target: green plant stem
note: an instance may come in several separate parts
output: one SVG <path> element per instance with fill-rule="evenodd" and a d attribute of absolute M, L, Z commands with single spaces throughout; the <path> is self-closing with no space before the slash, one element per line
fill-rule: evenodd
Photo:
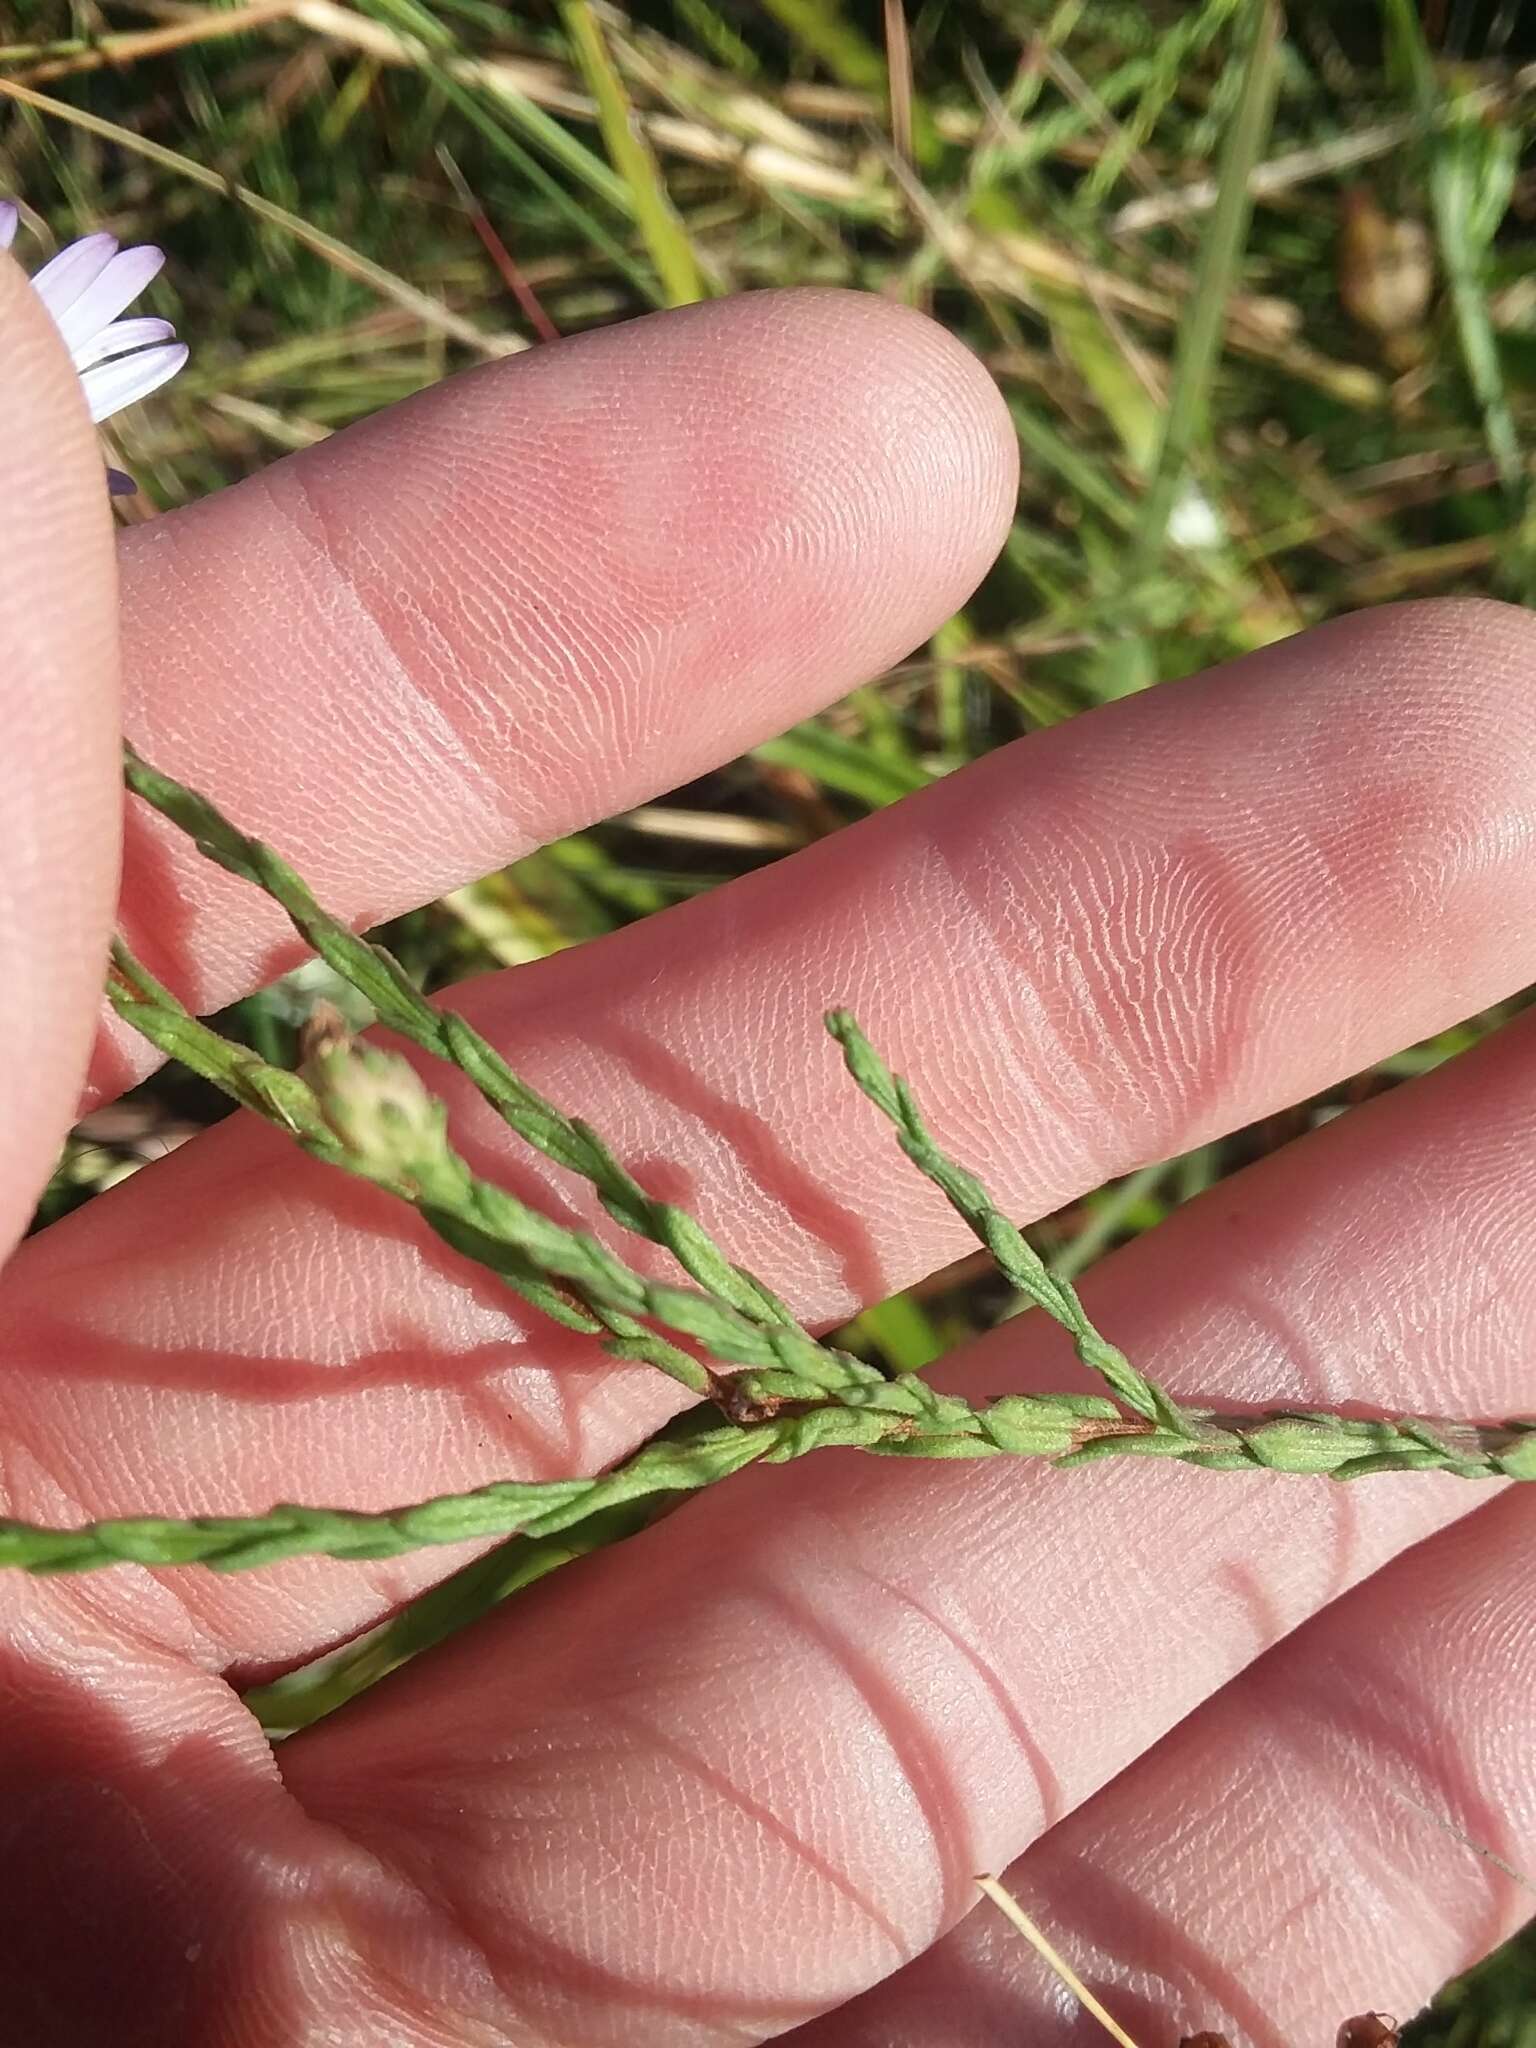
<path fill-rule="evenodd" d="M 634 216 L 659 277 L 667 303 L 674 306 L 696 302 L 705 296 L 705 289 L 689 238 L 672 204 L 589 0 L 561 0 L 561 14 L 580 70 L 596 103 L 601 132 L 613 167 L 627 189 Z"/>
<path fill-rule="evenodd" d="M 473 1173 L 447 1140 L 447 1111 L 400 1056 L 339 1041 L 314 1052 L 303 1075 L 277 1068 L 195 1020 L 119 940 L 108 990 L 120 1014 L 155 1043 L 287 1131 L 308 1151 L 410 1201 L 447 1242 L 491 1268 L 557 1321 L 598 1335 L 620 1356 L 647 1358 L 694 1389 L 720 1395 L 719 1379 L 639 1319 L 666 1324 L 730 1366 L 734 1416 L 721 1424 L 705 1409 L 610 1471 L 593 1477 L 498 1483 L 379 1513 L 283 1504 L 264 1514 L 189 1518 L 140 1515 L 63 1529 L 0 1521 L 0 1563 L 40 1573 L 85 1570 L 116 1562 L 247 1570 L 299 1555 L 381 1559 L 430 1545 L 521 1535 L 542 1545 L 579 1525 L 712 1484 L 753 1462 L 782 1463 L 830 1446 L 925 1458 L 1030 1456 L 1068 1467 L 1116 1456 L 1157 1456 L 1212 1470 L 1254 1469 L 1353 1478 L 1384 1471 L 1437 1470 L 1468 1478 L 1536 1478 L 1536 1423 L 1355 1419 L 1313 1411 L 1237 1416 L 1180 1407 L 1096 1330 L 1071 1284 L 1048 1269 L 974 1176 L 942 1153 L 905 1082 L 892 1074 L 846 1010 L 825 1019 L 856 1084 L 895 1126 L 900 1146 L 972 1228 L 1016 1288 L 1064 1326 L 1079 1357 L 1115 1395 L 1006 1396 L 976 1408 L 909 1373 L 890 1378 L 809 1336 L 766 1288 L 728 1260 L 685 1213 L 647 1198 L 594 1133 L 529 1090 L 461 1019 L 431 1009 L 390 956 L 323 912 L 302 880 L 269 849 L 231 825 L 205 800 L 153 770 L 127 749 L 127 785 L 191 835 L 205 855 L 268 891 L 325 959 L 408 1038 L 460 1066 L 530 1143 L 585 1175 L 625 1226 L 670 1246 L 699 1284 L 695 1291 L 648 1280 L 587 1233 L 565 1227 Z M 583 1547 L 576 1540 L 545 1553 L 548 1568 Z M 519 1575 L 522 1560 L 487 1568 Z"/>
<path fill-rule="evenodd" d="M 302 939 L 367 1000 L 383 1024 L 423 1050 L 458 1067 L 517 1135 L 553 1162 L 589 1181 L 609 1214 L 626 1229 L 669 1250 L 691 1280 L 753 1322 L 795 1325 L 790 1310 L 762 1281 L 728 1260 L 700 1224 L 680 1208 L 649 1196 L 584 1121 L 566 1116 L 514 1073 L 493 1047 L 460 1016 L 433 1008 L 389 954 L 322 909 L 303 880 L 271 848 L 237 828 L 206 799 L 149 766 L 126 742 L 123 750 L 125 786 L 189 836 L 207 858 L 265 891 L 286 913 Z"/>
<path fill-rule="evenodd" d="M 1141 1416 L 1177 1430 L 1180 1413 L 1166 1394 L 1143 1375 L 1093 1327 L 1071 1283 L 1050 1271 L 1014 1224 L 999 1210 L 977 1178 L 945 1156 L 933 1139 L 906 1082 L 893 1075 L 846 1010 L 833 1010 L 826 1015 L 826 1027 L 842 1048 L 847 1069 L 861 1090 L 895 1125 L 901 1149 L 917 1168 L 939 1188 L 1017 1290 L 1068 1330 L 1080 1361 L 1104 1380 L 1114 1394 Z"/>
<path fill-rule="evenodd" d="M 497 1604 L 579 1558 L 628 1538 L 657 1519 L 677 1497 L 657 1494 L 589 1514 L 559 1534 L 541 1538 L 518 1536 L 506 1540 L 418 1595 L 388 1621 L 323 1660 L 242 1692 L 242 1700 L 270 1736 L 292 1733 L 319 1720 L 425 1650 L 451 1636 Z"/>
<path fill-rule="evenodd" d="M 114 946 L 109 997 L 120 1014 L 154 1042 L 246 1105 L 286 1128 L 301 1147 L 326 1163 L 355 1173 L 411 1204 L 445 1242 L 493 1270 L 531 1304 L 567 1328 L 608 1335 L 604 1347 L 619 1357 L 656 1366 L 699 1395 L 718 1391 L 715 1378 L 688 1353 L 660 1338 L 637 1319 L 646 1316 L 707 1346 L 718 1361 L 770 1370 L 800 1393 L 882 1377 L 861 1362 L 820 1345 L 794 1322 L 755 1322 L 718 1297 L 652 1280 L 638 1273 L 588 1233 L 559 1224 L 473 1172 L 446 1139 L 446 1114 L 398 1056 L 349 1050 L 317 1061 L 315 1082 L 262 1061 L 196 1021 L 119 940 Z"/>
<path fill-rule="evenodd" d="M 864 1405 L 828 1404 L 749 1426 L 715 1424 L 682 1441 L 653 1443 L 608 1473 L 585 1478 L 498 1482 L 464 1493 L 375 1512 L 283 1504 L 263 1514 L 178 1519 L 146 1514 L 60 1528 L 0 1519 L 0 1565 L 42 1574 L 82 1571 L 125 1562 L 161 1567 L 198 1563 L 220 1571 L 242 1571 L 312 1554 L 350 1560 L 384 1559 L 435 1545 L 521 1534 L 540 1540 L 553 1537 L 593 1514 L 659 1495 L 698 1491 L 753 1463 L 781 1464 L 830 1446 L 925 1458 L 1034 1457 L 1067 1467 L 1119 1456 L 1156 1456 L 1215 1470 L 1264 1470 L 1352 1479 L 1386 1471 L 1442 1471 L 1466 1478 L 1536 1479 L 1536 1423 L 1481 1425 L 1413 1419 L 1365 1421 L 1288 1410 L 1251 1418 L 1192 1410 L 1181 1434 L 1123 1418 L 1109 1402 L 1088 1395 L 1005 1396 L 978 1410 L 907 1377 L 869 1387 Z"/>

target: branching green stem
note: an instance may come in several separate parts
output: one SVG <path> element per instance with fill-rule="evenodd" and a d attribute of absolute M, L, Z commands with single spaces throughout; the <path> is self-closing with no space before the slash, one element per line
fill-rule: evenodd
<path fill-rule="evenodd" d="M 1380 1472 L 1437 1470 L 1465 1478 L 1536 1479 L 1536 1422 L 1479 1423 L 1411 1418 L 1363 1420 L 1312 1410 L 1241 1416 L 1181 1407 L 1096 1330 L 1071 1283 L 1049 1270 L 975 1177 L 940 1150 L 906 1082 L 892 1074 L 846 1010 L 826 1017 L 855 1083 L 894 1125 L 902 1151 L 943 1193 L 1020 1292 L 1058 1322 L 1112 1395 L 1006 1395 L 976 1408 L 911 1374 L 891 1378 L 810 1336 L 765 1285 L 728 1259 L 690 1216 L 647 1195 L 586 1125 L 563 1114 L 521 1081 L 464 1019 L 431 1008 L 389 955 L 322 911 L 305 884 L 277 855 L 126 748 L 125 781 L 221 865 L 257 884 L 282 905 L 303 937 L 371 1003 L 385 1025 L 465 1072 L 508 1124 L 549 1159 L 584 1176 L 624 1228 L 670 1249 L 695 1287 L 652 1281 L 590 1234 L 558 1223 L 472 1171 L 447 1138 L 447 1112 L 403 1057 L 342 1042 L 317 1051 L 299 1073 L 277 1068 L 198 1022 L 119 940 L 113 950 L 109 995 L 119 1013 L 148 1039 L 290 1134 L 306 1151 L 410 1202 L 444 1241 L 489 1268 L 556 1323 L 600 1337 L 613 1354 L 650 1363 L 725 1409 L 725 1420 L 706 1407 L 605 1474 L 548 1481 L 508 1481 L 379 1512 L 287 1504 L 250 1516 L 130 1516 L 64 1529 L 0 1520 L 0 1563 L 43 1574 L 87 1570 L 118 1562 L 245 1571 L 304 1554 L 373 1560 L 433 1545 L 520 1535 L 543 1543 L 598 1515 L 614 1515 L 713 1484 L 752 1463 L 780 1464 L 830 1446 L 921 1458 L 1029 1457 L 1068 1467 L 1120 1456 L 1160 1457 L 1210 1470 L 1262 1470 L 1350 1479 Z M 709 1366 L 653 1326 L 659 1325 L 706 1352 Z"/>
<path fill-rule="evenodd" d="M 894 1123 L 902 1151 L 942 1192 L 992 1256 L 1002 1273 L 1019 1292 L 1068 1330 L 1080 1361 L 1103 1378 L 1114 1394 L 1137 1413 L 1177 1433 L 1182 1419 L 1168 1396 L 1132 1366 L 1119 1349 L 1108 1343 L 1092 1325 L 1073 1286 L 1061 1276 L 1052 1274 L 1015 1225 L 998 1210 L 977 1177 L 944 1156 L 928 1130 L 907 1083 L 892 1074 L 846 1010 L 832 1010 L 825 1018 L 827 1029 L 842 1048 L 847 1069 L 863 1093 Z"/>
<path fill-rule="evenodd" d="M 246 1106 L 287 1128 L 304 1151 L 352 1172 L 411 1203 L 442 1240 L 494 1271 L 534 1306 L 567 1328 L 608 1335 L 606 1346 L 615 1356 L 655 1365 L 697 1393 L 711 1393 L 715 1380 L 692 1355 L 660 1338 L 636 1318 L 648 1317 L 701 1344 L 721 1363 L 761 1368 L 789 1378 L 799 1396 L 883 1377 L 857 1360 L 820 1345 L 792 1321 L 754 1320 L 712 1294 L 655 1281 L 638 1273 L 589 1234 L 560 1224 L 475 1174 L 448 1141 L 446 1112 L 402 1058 L 369 1049 L 338 1048 L 314 1061 L 310 1077 L 273 1066 L 194 1019 L 120 941 L 114 942 L 109 997 L 121 1015 L 164 1051 L 173 1053 Z"/>
<path fill-rule="evenodd" d="M 785 1304 L 755 1276 L 728 1260 L 696 1219 L 674 1205 L 649 1197 L 585 1122 L 565 1115 L 521 1078 L 462 1016 L 433 1008 L 384 948 L 364 939 L 322 908 L 300 876 L 269 847 L 238 829 L 207 800 L 149 766 L 125 742 L 125 786 L 189 836 L 207 858 L 262 889 L 283 909 L 303 940 L 368 1000 L 382 1023 L 423 1050 L 458 1067 L 515 1133 L 550 1160 L 589 1181 L 609 1214 L 625 1228 L 669 1250 L 692 1281 L 754 1322 L 794 1322 Z"/>
<path fill-rule="evenodd" d="M 122 1562 L 161 1567 L 197 1563 L 225 1572 L 248 1570 L 311 1554 L 358 1561 L 393 1557 L 430 1546 L 519 1534 L 547 1539 L 595 1513 L 657 1495 L 698 1491 L 754 1463 L 781 1464 L 832 1446 L 921 1458 L 1034 1457 L 1069 1466 L 1127 1454 L 1168 1458 L 1213 1470 L 1260 1470 L 1354 1478 L 1387 1471 L 1438 1470 L 1469 1478 L 1536 1478 L 1536 1424 L 1516 1423 L 1487 1427 L 1445 1422 L 1351 1420 L 1327 1414 L 1281 1412 L 1257 1418 L 1190 1412 L 1184 1436 L 1127 1418 L 1101 1396 L 1004 1396 L 979 1410 L 906 1377 L 869 1386 L 860 1406 L 854 1397 L 748 1426 L 725 1424 L 702 1428 L 687 1440 L 654 1443 L 608 1473 L 586 1478 L 493 1483 L 470 1492 L 375 1512 L 288 1505 L 246 1517 L 127 1517 L 64 1530 L 0 1520 L 0 1564 L 39 1573 L 74 1572 Z"/>

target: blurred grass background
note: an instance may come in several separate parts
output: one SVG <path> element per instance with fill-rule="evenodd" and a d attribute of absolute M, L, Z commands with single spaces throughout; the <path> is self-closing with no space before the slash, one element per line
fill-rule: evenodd
<path fill-rule="evenodd" d="M 1527 156 L 1536 102 L 1536 19 L 1512 0 L 1366 0 L 1349 8 L 1252 0 L 763 0 L 573 0 L 503 7 L 488 0 L 24 0 L 0 17 L 0 186 L 28 205 L 24 258 L 96 225 L 165 245 L 170 264 L 150 295 L 195 347 L 184 376 L 120 422 L 119 457 L 143 487 L 121 516 L 143 519 L 219 488 L 465 365 L 703 295 L 805 281 L 855 286 L 923 306 L 982 355 L 1004 390 L 1022 442 L 1024 486 L 1004 556 L 972 602 L 898 669 L 747 759 L 401 919 L 381 935 L 428 987 L 580 943 L 801 846 L 1032 729 L 1370 603 L 1450 591 L 1536 594 L 1528 425 L 1536 408 L 1536 190 Z M 1039 1224 L 1037 1242 L 1071 1274 L 1235 1165 L 1469 1042 L 1484 1018 L 1217 1146 L 1144 1170 Z M 45 1223 L 181 1140 L 223 1108 L 172 1070 L 81 1127 L 38 1212 Z M 908 1369 L 1013 1306 L 978 1257 L 860 1319 L 851 1340 Z M 325 976 L 309 970 L 223 1020 L 282 1058 Z"/>
<path fill-rule="evenodd" d="M 797 848 L 1036 728 L 1367 604 L 1454 591 L 1536 597 L 1530 429 L 1536 418 L 1535 12 L 1513 0 L 1361 0 L 1347 7 L 1234 0 L 649 0 L 500 6 L 491 0 L 15 0 L 0 9 L 0 189 L 26 204 L 25 261 L 94 226 L 165 245 L 170 264 L 149 298 L 194 344 L 185 375 L 118 423 L 118 458 L 143 487 L 119 516 L 146 519 L 219 488 L 466 365 L 701 296 L 789 283 L 839 283 L 925 307 L 984 358 L 1007 396 L 1024 454 L 1019 512 L 1001 559 L 970 605 L 897 669 L 750 757 L 402 918 L 380 935 L 428 988 L 579 944 Z M 1137 1172 L 1035 1226 L 1038 1245 L 1072 1276 L 1224 1173 L 1470 1043 L 1513 1003 L 1214 1146 Z M 311 1717 L 558 1561 L 507 1549 L 446 1583 L 331 1674 L 298 1675 L 250 1702 L 278 1729 Z M 40 1227 L 184 1140 L 225 1106 L 170 1068 L 76 1132 L 38 1211 Z M 863 1316 L 843 1341 L 907 1370 L 1016 1307 L 980 1255 Z M 347 995 L 313 967 L 227 1013 L 223 1026 L 282 1060 L 315 998 Z M 570 1553 L 628 1532 L 593 1526 Z"/>

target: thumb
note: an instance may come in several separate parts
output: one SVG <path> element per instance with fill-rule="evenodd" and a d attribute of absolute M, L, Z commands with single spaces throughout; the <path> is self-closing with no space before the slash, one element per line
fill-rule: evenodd
<path fill-rule="evenodd" d="M 44 307 L 17 264 L 0 253 L 0 1260 L 21 1233 L 75 1109 L 96 1024 L 117 883 L 119 800 L 115 551 L 104 468 L 74 365 Z"/>

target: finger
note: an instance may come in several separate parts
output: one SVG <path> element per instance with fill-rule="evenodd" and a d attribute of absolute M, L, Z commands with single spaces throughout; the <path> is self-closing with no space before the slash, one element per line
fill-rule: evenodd
<path fill-rule="evenodd" d="M 4 723 L 5 795 L 0 807 L 0 942 L 8 969 L 0 1025 L 0 1260 L 19 1236 L 65 1132 L 80 1088 L 104 966 L 117 864 L 115 581 L 106 484 L 77 375 L 53 325 L 18 267 L 0 254 L 0 333 L 5 339 L 0 405 L 0 710 Z"/>
<path fill-rule="evenodd" d="M 1536 1537 L 1536 1491 L 1525 1486 L 1410 1551 L 1250 1667 L 1088 1804 L 1062 1822 L 1005 1875 L 1007 1887 L 1131 2036 L 1147 2043 L 1217 2029 L 1255 2048 L 1332 2039 L 1344 2019 L 1372 2010 L 1406 2019 L 1441 1986 L 1491 1950 L 1536 1909 L 1536 1784 L 1531 1771 L 1531 1698 L 1536 1695 L 1536 1615 L 1529 1598 L 1529 1560 Z M 1010 2048 L 1016 2043 L 1097 2040 L 1030 1950 L 991 1909 L 982 1908 L 927 1955 L 863 1999 L 792 2036 L 797 2048 Z"/>
<path fill-rule="evenodd" d="M 809 1318 L 825 1321 L 906 1284 L 962 1249 L 966 1235 L 844 1076 L 818 1021 L 826 1002 L 844 997 L 919 1089 L 936 1127 L 1016 1216 L 1040 1215 L 1112 1175 L 1295 1100 L 1529 981 L 1536 870 L 1528 851 L 1536 801 L 1530 623 L 1513 611 L 1454 606 L 1371 614 L 1028 741 L 825 846 L 601 944 L 455 993 L 456 1000 L 552 1098 L 593 1118 L 650 1187 L 686 1202 Z M 103 1514 L 162 1505 L 209 1512 L 298 1496 L 380 1506 L 508 1475 L 588 1471 L 621 1454 L 673 1407 L 674 1388 L 521 1317 L 504 1292 L 432 1245 L 387 1199 L 291 1157 L 282 1138 L 235 1120 L 30 1245 L 2 1297 L 11 1366 L 0 1393 L 42 1471 Z M 176 1579 L 210 1633 L 207 1655 L 281 1664 L 363 1624 L 447 1567 L 432 1555 L 376 1568 L 309 1566 L 246 1580 Z M 480 1159 L 528 1193 L 582 1215 L 581 1190 L 540 1178 L 467 1111 L 461 1128 Z"/>
<path fill-rule="evenodd" d="M 934 324 L 873 296 L 809 290 L 759 293 L 605 330 L 451 380 L 180 514 L 140 527 L 123 547 L 126 728 L 142 752 L 285 850 L 334 909 L 362 924 L 381 921 L 570 830 L 695 777 L 836 698 L 926 636 L 966 598 L 1001 543 L 1013 505 L 1017 453 L 1003 403 L 975 359 Z M 124 913 L 133 942 L 194 1008 L 207 1012 L 293 964 L 297 944 L 279 914 L 135 810 L 127 844 Z M 145 1070 L 145 1049 L 114 1030 L 95 1074 L 98 1092 Z"/>
<path fill-rule="evenodd" d="M 678 2046 L 766 2038 L 849 1996 L 920 1952 L 974 1901 L 973 1873 L 1004 1864 L 1305 1616 L 1480 1498 L 1464 1481 L 1418 1475 L 1334 1484 L 1134 1465 L 1069 1475 L 1011 1464 L 900 1464 L 848 1455 L 747 1474 L 526 1607 L 500 1614 L 281 1750 L 285 1780 L 311 1815 L 372 1850 L 471 1938 L 497 1980 L 500 2024 L 570 2044 L 632 2039 L 641 2014 Z M 1531 1402 L 1530 1339 L 1536 1328 L 1536 1163 L 1524 1138 L 1536 1106 L 1536 1018 L 1480 1052 L 1335 1124 L 1215 1191 L 1110 1261 L 1087 1291 L 1090 1313 L 1163 1383 L 1236 1401 L 1360 1400 L 1503 1413 Z M 945 1381 L 972 1396 L 1062 1382 L 1060 1333 L 1031 1319 L 971 1345 Z"/>

